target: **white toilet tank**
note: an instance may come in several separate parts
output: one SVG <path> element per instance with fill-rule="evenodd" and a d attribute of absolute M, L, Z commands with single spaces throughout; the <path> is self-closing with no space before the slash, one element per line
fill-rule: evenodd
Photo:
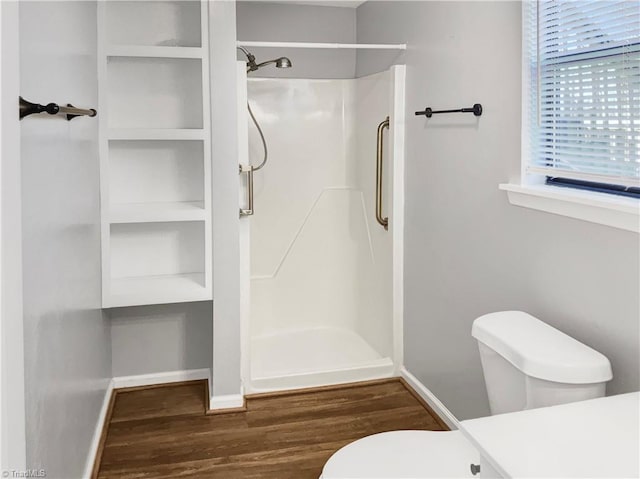
<path fill-rule="evenodd" d="M 491 414 L 499 414 L 596 398 L 604 396 L 606 382 L 612 379 L 611 365 L 605 356 L 556 329 L 526 313 L 518 311 L 506 311 L 484 315 L 473 321 L 472 336 L 478 340 L 483 371 L 490 404 Z"/>

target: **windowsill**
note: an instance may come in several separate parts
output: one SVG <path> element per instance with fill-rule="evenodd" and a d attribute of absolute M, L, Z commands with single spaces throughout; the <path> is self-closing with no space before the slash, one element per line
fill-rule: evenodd
<path fill-rule="evenodd" d="M 640 233 L 640 200 L 601 193 L 576 190 L 568 188 L 544 185 L 499 184 L 499 189 L 507 191 L 510 204 L 578 219 L 611 227 Z"/>

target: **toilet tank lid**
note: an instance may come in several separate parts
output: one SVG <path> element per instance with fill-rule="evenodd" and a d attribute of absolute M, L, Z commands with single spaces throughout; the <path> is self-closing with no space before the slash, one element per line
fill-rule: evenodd
<path fill-rule="evenodd" d="M 505 311 L 483 315 L 475 320 L 472 327 L 472 336 L 499 354 L 528 376 L 550 381 L 574 384 L 585 384 L 605 382 L 612 378 L 612 372 L 609 360 L 602 354 L 525 312 L 517 311 Z"/>

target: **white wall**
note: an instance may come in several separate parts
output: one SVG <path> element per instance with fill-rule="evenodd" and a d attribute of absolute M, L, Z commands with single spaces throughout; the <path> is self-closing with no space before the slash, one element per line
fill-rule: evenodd
<path fill-rule="evenodd" d="M 240 335 L 240 251 L 239 220 L 239 191 L 237 123 L 237 65 L 235 48 L 236 38 L 235 1 L 214 0 L 209 3 L 209 22 L 211 66 L 210 75 L 211 87 L 212 161 L 213 249 L 212 253 L 213 269 L 213 351 L 211 363 L 212 373 L 211 392 L 213 396 L 237 395 L 241 392 Z"/>
<path fill-rule="evenodd" d="M 266 41 L 321 42 L 354 43 L 356 38 L 356 10 L 351 8 L 239 1 L 237 5 L 237 40 Z M 249 48 L 259 62 L 283 56 L 291 59 L 293 67 L 288 69 L 277 69 L 271 65 L 251 74 L 256 77 L 301 78 L 354 78 L 356 54 L 354 50 L 312 50 L 281 48 Z M 244 54 L 239 53 L 238 59 L 245 60 Z"/>
<path fill-rule="evenodd" d="M 22 306 L 22 246 L 20 172 L 20 125 L 16 112 L 20 88 L 19 81 L 19 55 L 18 2 L 0 2 L 0 157 L 0 366 L 0 470 L 24 470 L 26 460 L 24 386 L 24 360 Z"/>
<path fill-rule="evenodd" d="M 509 205 L 505 194 L 496 188 L 499 183 L 518 180 L 520 168 L 520 2 L 392 2 L 370 1 L 357 8 L 358 42 L 408 43 L 409 49 L 395 61 L 407 64 L 407 121 L 405 267 L 405 362 L 408 369 L 429 387 L 460 420 L 489 414 L 476 344 L 470 335 L 472 319 L 490 311 L 521 309 L 535 315 L 607 355 L 613 363 L 614 377 L 607 392 L 620 393 L 639 389 L 639 253 L 637 234 Z M 486 111 L 478 120 L 471 115 L 440 116 L 428 121 L 412 114 L 428 105 L 437 108 L 470 106 L 479 101 Z M 358 76 L 387 67 L 389 55 L 365 52 L 358 54 L 357 69 Z"/>
<path fill-rule="evenodd" d="M 99 179 L 97 137 L 98 119 L 77 118 L 68 123 L 63 117 L 29 117 L 21 122 L 22 172 L 24 311 L 27 427 L 27 468 L 44 468 L 50 478 L 73 478 L 82 476 L 89 447 L 111 372 L 110 339 L 109 325 L 100 308 Z M 96 2 L 20 2 L 20 19 L 21 93 L 28 101 L 70 103 L 81 107 L 95 107 L 97 102 L 96 25 Z"/>
<path fill-rule="evenodd" d="M 184 303 L 111 309 L 109 315 L 111 321 L 112 373 L 114 377 L 157 373 L 182 370 L 210 368 L 212 345 L 212 302 L 205 302 Z"/>

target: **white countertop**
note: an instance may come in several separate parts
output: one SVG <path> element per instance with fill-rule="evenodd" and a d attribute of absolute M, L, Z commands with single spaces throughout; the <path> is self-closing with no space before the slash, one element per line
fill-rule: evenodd
<path fill-rule="evenodd" d="M 556 478 L 585 477 L 627 478 L 640 476 L 640 392 L 603 398 L 464 421 L 460 425 L 460 429 L 493 467 L 504 477 L 552 477 Z"/>

